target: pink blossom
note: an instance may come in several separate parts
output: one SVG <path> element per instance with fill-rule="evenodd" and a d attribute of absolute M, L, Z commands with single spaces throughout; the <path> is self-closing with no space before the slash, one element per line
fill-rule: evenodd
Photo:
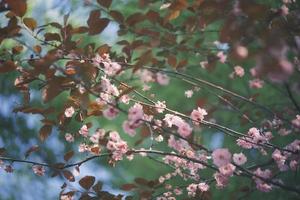
<path fill-rule="evenodd" d="M 119 100 L 121 100 L 119 101 L 125 104 L 129 104 L 130 98 L 128 95 L 122 95 Z"/>
<path fill-rule="evenodd" d="M 117 108 L 110 106 L 108 108 L 103 111 L 103 116 L 108 119 L 111 120 L 113 119 L 118 115 L 119 111 Z"/>
<path fill-rule="evenodd" d="M 187 90 L 185 91 L 185 95 L 187 98 L 191 98 L 193 94 L 193 90 Z"/>
<path fill-rule="evenodd" d="M 236 48 L 236 52 L 239 57 L 242 58 L 246 58 L 248 55 L 248 49 L 244 46 L 238 45 Z"/>
<path fill-rule="evenodd" d="M 182 118 L 181 118 L 178 116 L 171 114 L 166 114 L 164 119 L 163 119 L 168 127 L 172 127 L 172 125 L 176 125 L 177 127 L 180 126 L 181 122 L 182 124 L 183 122 Z"/>
<path fill-rule="evenodd" d="M 220 167 L 219 168 L 220 173 L 223 175 L 228 176 L 228 177 L 233 175 L 234 172 L 236 167 L 232 164 L 231 163 L 227 163 L 229 164 L 223 165 Z"/>
<path fill-rule="evenodd" d="M 169 84 L 170 78 L 165 74 L 159 72 L 156 74 L 156 78 L 157 82 L 161 85 L 165 85 L 164 86 Z"/>
<path fill-rule="evenodd" d="M 134 127 L 130 125 L 129 121 L 125 120 L 127 121 L 124 121 L 122 126 L 124 131 L 125 132 L 131 136 L 133 136 L 131 137 L 135 136 L 136 132 Z"/>
<path fill-rule="evenodd" d="M 78 149 L 78 151 L 82 153 L 88 151 L 89 150 L 88 145 L 87 145 L 84 143 L 80 143 Z"/>
<path fill-rule="evenodd" d="M 166 106 L 165 101 L 160 102 L 162 101 L 157 101 L 157 103 L 155 103 L 155 107 L 157 112 L 159 113 L 163 113 L 166 108 Z"/>
<path fill-rule="evenodd" d="M 143 108 L 141 104 L 135 103 L 133 107 L 129 108 L 128 113 L 128 119 L 130 122 L 134 122 L 138 120 L 143 119 L 144 111 L 143 113 Z"/>
<path fill-rule="evenodd" d="M 214 175 L 214 177 L 216 181 L 216 186 L 219 188 L 223 188 L 227 185 L 229 180 L 228 177 L 229 176 L 226 176 L 218 172 L 217 171 Z"/>
<path fill-rule="evenodd" d="M 89 133 L 89 131 L 87 125 L 83 125 L 79 131 L 79 134 L 83 136 L 83 137 L 87 137 Z"/>
<path fill-rule="evenodd" d="M 189 136 L 190 136 L 190 135 L 192 131 L 192 129 L 188 123 L 184 122 L 182 123 L 180 123 L 179 127 L 178 125 L 178 130 L 177 130 L 180 135 L 185 138 Z"/>
<path fill-rule="evenodd" d="M 99 129 L 90 137 L 90 141 L 94 143 L 94 144 L 98 144 L 100 139 L 104 139 L 103 138 L 105 134 L 105 130 L 103 129 Z"/>
<path fill-rule="evenodd" d="M 33 165 L 32 168 L 33 172 L 37 175 L 40 176 L 44 176 L 45 172 L 45 170 L 43 166 L 39 165 Z"/>
<path fill-rule="evenodd" d="M 191 184 L 187 187 L 188 194 L 189 196 L 193 196 L 193 198 L 196 194 L 196 193 L 198 186 L 199 185 L 193 183 Z"/>
<path fill-rule="evenodd" d="M 66 133 L 65 136 L 66 141 L 72 143 L 70 142 L 74 142 L 74 138 L 72 134 L 68 133 Z"/>
<path fill-rule="evenodd" d="M 149 82 L 153 82 L 153 73 L 150 71 L 146 69 L 144 69 L 140 71 L 139 74 L 142 81 L 146 83 Z"/>
<path fill-rule="evenodd" d="M 207 114 L 206 110 L 199 107 L 196 109 L 198 110 L 194 109 L 191 114 L 192 115 L 190 115 L 192 119 L 194 124 L 199 125 L 199 122 L 203 120 L 205 115 L 207 115 Z"/>
<path fill-rule="evenodd" d="M 234 69 L 234 73 L 239 77 L 243 77 L 245 73 L 243 68 L 240 66 L 235 66 Z"/>
<path fill-rule="evenodd" d="M 249 143 L 250 139 L 246 137 L 240 137 L 242 138 L 235 140 L 237 141 L 237 145 L 243 147 L 241 148 L 249 149 L 253 148 L 253 145 L 250 141 Z"/>
<path fill-rule="evenodd" d="M 271 178 L 271 174 L 272 175 L 270 170 L 269 169 L 263 170 L 260 169 L 262 168 L 258 168 L 254 173 L 256 176 L 253 177 L 253 178 L 255 181 L 257 189 L 264 192 L 268 192 L 272 190 L 272 186 L 269 184 L 268 184 L 261 179 L 262 177 L 263 179 L 267 179 Z M 261 177 L 261 178 L 257 178 L 260 177 Z M 257 175 L 258 177 L 256 177 Z"/>
<path fill-rule="evenodd" d="M 64 111 L 66 112 L 64 113 L 67 118 L 71 118 L 75 112 L 74 108 L 72 106 L 68 108 Z"/>
<path fill-rule="evenodd" d="M 231 161 L 231 156 L 232 156 L 228 149 L 222 148 L 221 149 L 217 149 L 213 151 L 212 156 L 213 162 L 216 166 L 221 167 L 221 166 L 229 164 Z"/>
<path fill-rule="evenodd" d="M 238 153 L 238 154 L 236 153 L 234 154 L 233 155 L 233 160 L 236 165 L 242 165 L 246 163 L 247 161 L 247 157 L 242 153 Z"/>
<path fill-rule="evenodd" d="M 118 132 L 114 131 L 111 131 L 109 134 L 109 139 L 115 142 L 119 141 L 121 139 Z"/>
<path fill-rule="evenodd" d="M 257 79 L 250 80 L 249 83 L 250 88 L 252 88 L 259 89 L 263 87 L 264 83 L 264 81 L 257 78 Z"/>
<path fill-rule="evenodd" d="M 227 59 L 227 55 L 224 54 L 223 51 L 221 51 L 217 53 L 217 57 L 218 57 L 220 62 L 223 63 L 225 63 Z"/>
<path fill-rule="evenodd" d="M 287 158 L 277 149 L 272 153 L 272 157 L 277 164 L 277 165 L 281 172 L 282 171 L 286 171 L 287 169 L 287 165 L 285 165 L 285 162 Z"/>
<path fill-rule="evenodd" d="M 209 185 L 203 182 L 198 184 L 198 188 L 201 192 L 205 192 L 209 190 Z"/>

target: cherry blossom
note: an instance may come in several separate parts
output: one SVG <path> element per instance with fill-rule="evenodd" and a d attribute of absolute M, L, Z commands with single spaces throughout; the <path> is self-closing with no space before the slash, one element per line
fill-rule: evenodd
<path fill-rule="evenodd" d="M 207 115 L 207 114 L 206 110 L 199 107 L 198 108 L 193 110 L 190 116 L 191 116 L 192 119 L 194 124 L 199 125 L 199 122 L 203 120 L 205 115 Z"/>
<path fill-rule="evenodd" d="M 233 155 L 233 160 L 236 165 L 242 165 L 246 163 L 247 161 L 247 157 L 242 153 L 236 153 L 234 154 Z"/>
<path fill-rule="evenodd" d="M 32 168 L 33 172 L 37 175 L 40 176 L 44 176 L 45 172 L 45 170 L 43 166 L 37 165 L 33 165 Z"/>
<path fill-rule="evenodd" d="M 216 166 L 220 167 L 228 164 L 231 162 L 231 156 L 232 156 L 228 149 L 222 148 L 221 149 L 217 149 L 213 151 L 212 156 L 213 162 Z"/>
<path fill-rule="evenodd" d="M 75 112 L 74 108 L 72 106 L 68 108 L 64 111 L 66 112 L 64 113 L 67 118 L 71 118 Z"/>

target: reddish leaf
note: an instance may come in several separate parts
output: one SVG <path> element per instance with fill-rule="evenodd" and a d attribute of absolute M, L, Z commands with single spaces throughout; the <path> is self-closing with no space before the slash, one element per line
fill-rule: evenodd
<path fill-rule="evenodd" d="M 70 171 L 66 170 L 65 170 L 62 172 L 65 178 L 71 182 L 74 182 L 75 181 L 75 177 L 74 176 Z"/>
<path fill-rule="evenodd" d="M 107 8 L 109 8 L 112 2 L 112 0 L 97 0 L 98 4 L 99 4 L 104 7 Z"/>
<path fill-rule="evenodd" d="M 37 45 L 36 45 L 32 47 L 34 48 L 33 49 L 36 54 L 40 54 L 42 50 L 41 46 Z"/>
<path fill-rule="evenodd" d="M 134 184 L 125 184 L 121 186 L 121 189 L 125 191 L 130 191 L 135 188 L 136 188 L 136 185 Z"/>
<path fill-rule="evenodd" d="M 113 19 L 117 21 L 118 23 L 122 24 L 124 21 L 124 16 L 119 11 L 113 10 L 109 12 L 109 13 Z"/>
<path fill-rule="evenodd" d="M 16 68 L 16 64 L 15 66 L 14 62 L 9 60 L 2 64 L 0 64 L 0 73 L 4 73 L 14 71 Z"/>
<path fill-rule="evenodd" d="M 64 159 L 66 162 L 70 160 L 74 155 L 74 151 L 70 150 L 72 151 L 67 152 L 64 156 Z"/>
<path fill-rule="evenodd" d="M 27 9 L 27 5 L 25 0 L 6 0 L 7 3 L 12 12 L 16 14 L 17 16 L 21 17 L 25 14 Z"/>
<path fill-rule="evenodd" d="M 102 182 L 99 181 L 92 187 L 95 192 L 98 193 L 102 190 L 102 184 L 103 186 Z"/>
<path fill-rule="evenodd" d="M 35 145 L 31 147 L 26 151 L 25 156 L 26 159 L 29 155 L 30 157 L 30 154 L 39 150 L 39 146 L 37 145 Z"/>
<path fill-rule="evenodd" d="M 89 29 L 89 35 L 95 35 L 101 33 L 106 27 L 109 23 L 109 19 L 105 18 L 100 18 L 101 14 L 99 10 L 95 10 L 90 12 L 89 18 L 87 22 Z"/>
<path fill-rule="evenodd" d="M 169 57 L 168 55 L 168 64 L 174 68 L 176 68 L 177 60 L 175 56 L 174 55 L 170 55 Z"/>
<path fill-rule="evenodd" d="M 45 33 L 44 38 L 45 36 L 45 41 L 61 41 L 60 35 L 57 33 Z"/>
<path fill-rule="evenodd" d="M 19 45 L 14 47 L 13 48 L 12 50 L 13 54 L 20 54 L 22 52 L 23 48 L 23 46 L 22 45 Z"/>
<path fill-rule="evenodd" d="M 87 176 L 83 177 L 82 179 L 80 179 L 79 183 L 81 187 L 87 190 L 89 190 L 94 183 L 95 181 L 95 177 L 93 176 Z"/>
<path fill-rule="evenodd" d="M 37 21 L 36 23 L 35 19 L 31 18 L 24 18 L 23 21 L 26 26 L 32 30 L 34 30 L 37 26 Z"/>
<path fill-rule="evenodd" d="M 39 132 L 39 136 L 41 140 L 42 141 L 44 142 L 48 137 L 51 133 L 52 129 L 52 126 L 48 125 L 44 125 L 40 130 Z"/>

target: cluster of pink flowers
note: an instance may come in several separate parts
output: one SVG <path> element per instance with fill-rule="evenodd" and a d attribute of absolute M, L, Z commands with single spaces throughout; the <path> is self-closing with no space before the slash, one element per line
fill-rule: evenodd
<path fill-rule="evenodd" d="M 213 151 L 212 155 L 213 163 L 218 167 L 219 167 L 229 164 L 231 161 L 232 154 L 230 153 L 228 149 L 223 148 L 221 149 L 217 149 Z"/>
<path fill-rule="evenodd" d="M 102 64 L 105 74 L 107 74 L 109 76 L 113 76 L 119 73 L 120 72 L 122 67 L 121 66 L 119 63 L 111 61 L 111 60 L 108 53 L 107 55 L 106 53 L 102 55 L 97 54 L 95 58 L 93 58 L 93 63 L 98 66 L 101 66 Z"/>
<path fill-rule="evenodd" d="M 198 184 L 193 183 L 191 184 L 187 187 L 188 195 L 194 197 L 196 194 L 197 190 L 202 191 L 200 192 L 205 192 L 209 190 L 209 185 L 203 182 L 202 182 Z"/>
<path fill-rule="evenodd" d="M 254 173 L 256 176 L 253 177 L 254 180 L 256 184 L 256 188 L 259 190 L 264 192 L 268 192 L 272 190 L 272 185 L 267 183 L 263 180 L 261 179 L 267 179 L 271 178 L 271 174 L 272 175 L 270 170 L 269 169 L 263 170 L 260 168 L 259 168 L 255 170 Z M 256 177 L 257 176 L 259 177 Z"/>
<path fill-rule="evenodd" d="M 174 125 L 178 128 L 177 131 L 179 134 L 181 136 L 185 138 L 189 137 L 192 132 L 192 127 L 186 122 L 181 118 L 178 116 L 171 114 L 166 114 L 163 120 L 168 127 L 172 127 Z"/>
<path fill-rule="evenodd" d="M 141 69 L 143 70 L 139 70 L 137 73 L 139 76 L 142 82 L 145 83 L 155 82 L 155 81 L 159 84 L 163 86 L 169 85 L 170 79 L 165 73 L 159 72 L 155 74 L 152 72 L 146 69 Z"/>
<path fill-rule="evenodd" d="M 215 178 L 217 187 L 221 188 L 225 187 L 228 183 L 229 177 L 233 176 L 234 172 L 236 168 L 231 162 L 232 156 L 228 149 L 223 148 L 221 149 L 217 149 L 213 151 L 212 155 L 213 163 L 218 167 L 219 171 L 214 174 L 214 178 Z"/>
<path fill-rule="evenodd" d="M 142 121 L 140 121 L 144 119 L 144 113 L 142 104 L 136 103 L 130 108 L 129 107 L 128 114 L 128 120 L 124 121 L 123 124 L 123 128 L 125 132 L 131 136 L 134 136 L 136 133 L 135 129 L 139 127 L 142 123 Z"/>
<path fill-rule="evenodd" d="M 272 154 L 272 158 L 273 158 L 277 165 L 280 170 L 280 171 L 284 171 L 288 170 L 288 166 L 285 163 L 287 158 L 286 156 L 282 154 L 280 150 L 276 149 Z"/>
<path fill-rule="evenodd" d="M 200 123 L 204 118 L 205 114 L 206 116 L 207 114 L 206 110 L 199 107 L 198 108 L 193 110 L 190 116 L 192 118 L 193 122 L 195 125 L 199 125 L 199 121 Z"/>
<path fill-rule="evenodd" d="M 105 76 L 102 76 L 101 79 L 101 86 L 102 92 L 100 94 L 100 99 L 98 99 L 98 103 L 102 105 L 106 105 L 108 103 L 114 103 L 114 97 L 118 97 L 120 93 L 116 86 L 112 84 L 110 80 Z"/>
<path fill-rule="evenodd" d="M 156 111 L 159 113 L 163 113 L 166 108 L 166 102 L 164 101 L 157 101 L 157 103 L 155 105 Z"/>
<path fill-rule="evenodd" d="M 272 136 L 269 131 L 268 134 L 262 135 L 258 129 L 253 127 L 254 128 L 250 128 L 247 134 L 247 136 L 237 139 L 237 144 L 243 148 L 248 149 L 254 148 L 258 148 L 258 144 L 263 144 L 267 142 Z"/>
<path fill-rule="evenodd" d="M 113 161 L 117 161 L 122 160 L 124 155 L 126 154 L 128 150 L 128 146 L 126 142 L 121 139 L 118 133 L 119 132 L 113 131 L 109 133 L 109 139 L 106 146 L 108 150 L 112 152 L 112 157 Z"/>

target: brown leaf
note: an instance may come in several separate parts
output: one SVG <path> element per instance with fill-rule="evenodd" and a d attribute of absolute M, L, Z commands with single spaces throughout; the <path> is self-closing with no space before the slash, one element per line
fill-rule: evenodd
<path fill-rule="evenodd" d="M 176 68 L 177 60 L 175 55 L 171 55 L 169 56 L 168 57 L 168 64 L 174 68 Z"/>
<path fill-rule="evenodd" d="M 110 20 L 106 18 L 100 18 L 101 14 L 99 10 L 95 10 L 90 12 L 89 18 L 87 22 L 89 29 L 89 35 L 95 35 L 101 33 L 106 27 L 109 24 Z"/>
<path fill-rule="evenodd" d="M 25 158 L 28 158 L 30 154 L 39 150 L 39 146 L 37 145 L 35 145 L 31 147 L 26 151 L 25 156 Z"/>
<path fill-rule="evenodd" d="M 52 129 L 52 126 L 48 125 L 44 125 L 40 130 L 39 132 L 39 136 L 42 142 L 44 142 L 48 137 L 51 133 Z"/>
<path fill-rule="evenodd" d="M 45 41 L 61 41 L 60 35 L 57 33 L 45 33 L 44 38 L 45 36 Z"/>
<path fill-rule="evenodd" d="M 31 18 L 24 18 L 23 21 L 26 26 L 32 30 L 34 30 L 37 26 L 37 21 L 36 23 L 35 19 Z"/>
<path fill-rule="evenodd" d="M 93 176 L 87 176 L 83 177 L 82 179 L 80 179 L 79 183 L 81 187 L 87 190 L 89 190 L 94 183 L 95 181 L 95 177 Z"/>
<path fill-rule="evenodd" d="M 165 18 L 166 23 L 168 21 L 170 21 L 175 19 L 180 15 L 181 11 L 179 10 L 171 10 L 167 16 Z"/>
<path fill-rule="evenodd" d="M 20 54 L 22 52 L 23 48 L 23 46 L 22 45 L 19 45 L 14 47 L 13 48 L 12 50 L 13 54 Z"/>
<path fill-rule="evenodd" d="M 144 20 L 145 16 L 141 13 L 135 13 L 131 15 L 126 19 L 126 23 L 130 26 L 133 26 L 139 22 L 142 22 L 140 21 Z"/>
<path fill-rule="evenodd" d="M 75 181 L 75 177 L 74 176 L 70 171 L 66 170 L 65 170 L 62 172 L 65 178 L 71 182 L 74 182 Z"/>
<path fill-rule="evenodd" d="M 109 13 L 113 19 L 117 21 L 118 23 L 122 24 L 124 21 L 124 17 L 121 12 L 115 10 L 111 10 Z"/>
<path fill-rule="evenodd" d="M 66 153 L 65 152 L 64 159 L 67 163 L 74 155 L 74 151 L 70 150 L 72 151 L 70 151 Z"/>
<path fill-rule="evenodd" d="M 24 16 L 24 13 L 25 15 L 27 9 L 27 5 L 25 0 L 6 0 L 7 3 L 9 8 L 10 8 L 12 12 L 16 14 L 16 15 L 20 17 Z"/>
<path fill-rule="evenodd" d="M 95 192 L 98 193 L 102 190 L 102 184 L 103 186 L 102 182 L 99 181 L 92 187 Z"/>
<path fill-rule="evenodd" d="M 41 46 L 37 45 L 33 46 L 33 49 L 36 54 L 40 54 L 42 49 Z"/>
<path fill-rule="evenodd" d="M 112 2 L 112 0 L 97 0 L 98 4 L 99 4 L 104 7 L 107 8 L 109 8 Z"/>
<path fill-rule="evenodd" d="M 121 189 L 125 191 L 130 191 L 135 188 L 136 188 L 136 185 L 134 184 L 125 184 L 121 186 Z"/>
<path fill-rule="evenodd" d="M 4 62 L 3 64 L 0 64 L 0 73 L 4 73 L 14 71 L 16 68 L 16 64 L 15 66 L 14 62 L 9 60 L 9 61 Z"/>

